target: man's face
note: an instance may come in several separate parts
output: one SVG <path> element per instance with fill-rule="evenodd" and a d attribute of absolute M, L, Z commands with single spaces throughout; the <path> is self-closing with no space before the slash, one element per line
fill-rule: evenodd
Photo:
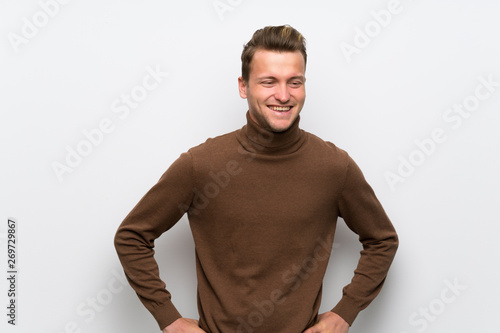
<path fill-rule="evenodd" d="M 282 132 L 289 128 L 298 116 L 304 104 L 305 98 L 305 61 L 302 55 L 299 51 L 293 52 L 279 52 L 263 50 L 257 50 L 255 53 L 251 62 L 249 79 L 247 83 L 241 77 L 238 79 L 240 96 L 248 101 L 250 117 L 261 126 L 274 132 Z"/>

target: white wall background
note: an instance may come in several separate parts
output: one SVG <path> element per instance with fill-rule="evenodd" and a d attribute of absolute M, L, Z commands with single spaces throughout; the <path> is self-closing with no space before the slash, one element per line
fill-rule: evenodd
<path fill-rule="evenodd" d="M 241 49 L 255 30 L 267 25 L 292 24 L 308 39 L 307 99 L 300 126 L 347 150 L 360 165 L 399 232 L 401 245 L 384 290 L 369 308 L 362 312 L 349 332 L 394 333 L 437 332 L 497 332 L 500 270 L 496 240 L 499 232 L 500 106 L 500 2 L 493 0 L 266 1 L 262 0 L 121 1 L 67 0 L 14 1 L 0 0 L 0 146 L 0 232 L 2 269 L 7 271 L 6 237 L 8 216 L 18 220 L 18 326 L 7 325 L 7 280 L 0 279 L 1 332 L 158 332 L 156 324 L 129 287 L 120 281 L 121 268 L 113 247 L 113 236 L 120 222 L 179 154 L 211 137 L 242 127 L 247 104 L 237 94 Z M 157 261 L 176 270 L 161 273 L 183 315 L 196 318 L 194 249 L 187 221 L 185 217 L 157 242 Z M 361 249 L 354 236 L 340 221 L 334 251 L 325 281 L 323 311 L 332 308 L 340 298 L 342 286 L 349 282 Z M 159 82 L 147 91 L 140 87 L 149 71 L 160 71 Z M 78 160 L 74 155 L 67 166 L 68 150 L 79 150 L 87 155 Z M 58 175 L 53 166 L 56 162 L 68 167 Z M 348 55 L 341 50 L 348 44 L 358 52 Z M 386 179 L 388 171 L 399 177 L 391 184 Z M 99 137 L 94 130 L 101 125 L 108 132 Z M 428 143 L 437 128 L 440 142 Z M 129 107 L 121 98 L 135 93 Z M 414 141 L 426 142 L 427 155 Z M 95 133 L 92 145 L 83 132 Z M 403 158 L 417 166 L 401 166 Z M 382 12 L 392 9 L 390 20 Z M 370 36 L 364 39 L 359 31 L 367 31 Z M 213 4 L 226 5 L 218 12 Z M 462 106 L 462 115 L 452 108 Z"/>

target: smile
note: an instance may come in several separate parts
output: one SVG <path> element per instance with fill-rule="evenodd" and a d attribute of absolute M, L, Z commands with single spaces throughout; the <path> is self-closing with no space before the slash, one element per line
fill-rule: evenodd
<path fill-rule="evenodd" d="M 282 106 L 284 107 L 278 106 L 268 106 L 271 110 L 281 112 L 286 112 L 291 110 L 292 108 L 292 106 Z"/>

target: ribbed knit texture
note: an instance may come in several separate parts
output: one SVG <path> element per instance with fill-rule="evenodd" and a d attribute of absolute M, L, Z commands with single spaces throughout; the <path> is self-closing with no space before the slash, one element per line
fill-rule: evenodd
<path fill-rule="evenodd" d="M 398 245 L 397 233 L 358 167 L 346 152 L 299 128 L 299 118 L 286 132 L 274 133 L 264 129 L 252 121 L 247 112 L 247 123 L 242 129 L 211 139 L 181 155 L 123 221 L 116 234 L 115 245 L 129 282 L 162 329 L 181 316 L 171 302 L 171 295 L 159 277 L 157 264 L 153 256 L 154 240 L 170 228 L 187 212 L 195 244 L 198 285 L 198 306 L 201 328 L 210 333 L 240 332 L 245 333 L 300 333 L 315 323 L 320 305 L 323 279 L 332 247 L 337 218 L 341 216 L 351 230 L 358 234 L 363 247 L 359 263 L 351 283 L 343 289 L 343 297 L 332 310 L 352 324 L 358 313 L 370 303 L 379 292 L 384 282 Z M 160 263 L 167 274 L 175 274 L 175 269 L 169 270 L 168 263 Z"/>

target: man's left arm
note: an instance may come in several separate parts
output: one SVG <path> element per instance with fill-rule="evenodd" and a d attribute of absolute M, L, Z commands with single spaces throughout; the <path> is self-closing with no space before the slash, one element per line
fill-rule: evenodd
<path fill-rule="evenodd" d="M 366 181 L 360 169 L 349 156 L 348 161 L 346 177 L 339 203 L 339 214 L 344 220 L 349 228 L 358 235 L 363 247 L 359 261 L 352 280 L 343 290 L 343 296 L 339 302 L 331 311 L 339 316 L 350 326 L 360 311 L 367 307 L 379 293 L 386 278 L 388 271 L 393 260 L 399 243 L 397 233 L 370 185 Z M 327 315 L 322 318 L 338 322 L 338 317 Z M 348 332 L 340 330 L 326 330 L 323 332 Z"/>
<path fill-rule="evenodd" d="M 312 327 L 302 333 L 347 333 L 350 326 L 346 321 L 337 314 L 333 312 L 329 311 L 318 316 L 318 320 L 316 324 Z"/>

